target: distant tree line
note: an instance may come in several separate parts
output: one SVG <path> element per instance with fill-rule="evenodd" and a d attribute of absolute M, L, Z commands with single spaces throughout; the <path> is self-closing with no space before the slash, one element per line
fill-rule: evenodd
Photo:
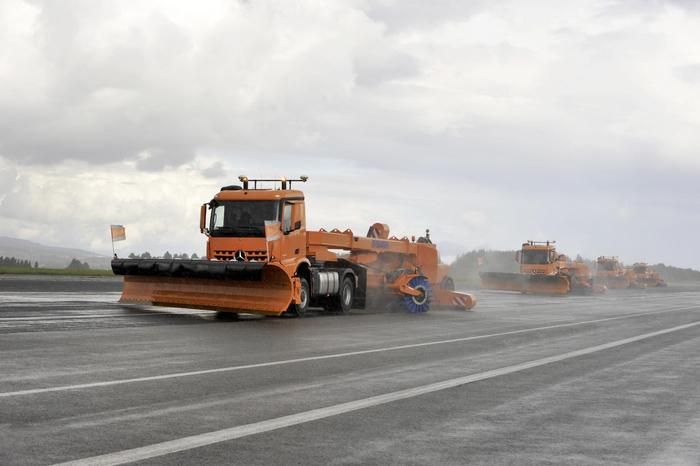
<path fill-rule="evenodd" d="M 127 258 L 134 259 L 153 259 L 157 258 L 170 259 L 181 259 L 188 260 L 186 259 L 196 260 L 200 259 L 197 253 L 193 253 L 191 256 L 186 253 L 177 253 L 173 254 L 167 251 L 161 256 L 157 256 L 151 255 L 148 251 L 140 254 L 130 253 Z"/>
<path fill-rule="evenodd" d="M 90 269 L 89 263 L 85 262 L 84 263 L 79 260 L 75 258 L 74 257 L 66 268 L 68 269 L 75 270 L 85 270 Z"/>
<path fill-rule="evenodd" d="M 700 271 L 688 268 L 678 268 L 661 263 L 651 266 L 652 269 L 659 273 L 662 279 L 669 283 L 690 282 L 700 282 Z"/>
<path fill-rule="evenodd" d="M 8 267 L 27 268 L 31 268 L 32 264 L 30 260 L 26 260 L 20 259 L 13 257 L 8 257 L 0 256 L 0 267 Z M 35 262 L 35 267 L 38 267 L 38 263 Z"/>

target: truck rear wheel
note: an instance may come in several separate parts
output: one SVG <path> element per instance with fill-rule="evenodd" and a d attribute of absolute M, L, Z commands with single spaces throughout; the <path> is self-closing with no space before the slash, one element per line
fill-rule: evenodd
<path fill-rule="evenodd" d="M 449 291 L 455 291 L 455 287 L 454 282 L 452 278 L 448 276 L 447 276 L 442 279 L 442 280 L 440 284 L 440 288 Z"/>
<path fill-rule="evenodd" d="M 333 309 L 339 312 L 344 313 L 349 312 L 352 307 L 353 302 L 354 298 L 354 284 L 353 280 L 349 277 L 345 277 L 340 287 L 338 295 L 333 298 Z"/>

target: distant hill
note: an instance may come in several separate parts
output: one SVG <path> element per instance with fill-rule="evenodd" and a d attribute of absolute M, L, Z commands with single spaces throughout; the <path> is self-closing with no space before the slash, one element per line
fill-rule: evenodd
<path fill-rule="evenodd" d="M 478 288 L 480 284 L 479 271 L 507 272 L 518 272 L 520 266 L 514 259 L 516 251 L 509 251 L 485 250 L 481 249 L 472 251 L 459 255 L 452 265 L 451 275 L 458 285 L 467 288 Z M 692 269 L 684 269 L 662 264 L 651 265 L 667 283 L 700 283 L 700 271 Z M 595 273 L 595 262 L 584 258 L 591 271 Z M 479 268 L 478 257 L 483 257 L 483 263 Z"/>
<path fill-rule="evenodd" d="M 33 264 L 38 261 L 40 267 L 53 268 L 66 268 L 73 258 L 86 262 L 94 269 L 109 269 L 111 257 L 80 249 L 47 246 L 34 242 L 10 237 L 0 236 L 0 256 L 13 257 L 20 259 L 28 260 Z"/>

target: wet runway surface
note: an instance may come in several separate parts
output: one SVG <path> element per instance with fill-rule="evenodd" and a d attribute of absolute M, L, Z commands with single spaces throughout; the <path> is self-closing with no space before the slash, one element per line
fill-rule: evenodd
<path fill-rule="evenodd" d="M 238 321 L 220 320 L 214 312 L 118 305 L 119 280 L 0 277 L 0 465 L 47 464 L 75 461 L 79 464 L 601 464 L 700 464 L 700 287 L 621 291 L 593 296 L 547 297 L 476 291 L 479 302 L 474 311 L 432 311 L 424 315 L 376 311 L 354 311 L 346 316 L 315 313 L 303 319 L 247 317 Z"/>

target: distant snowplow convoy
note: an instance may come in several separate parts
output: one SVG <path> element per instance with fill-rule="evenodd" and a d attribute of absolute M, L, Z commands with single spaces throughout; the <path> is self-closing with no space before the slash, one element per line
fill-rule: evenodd
<path fill-rule="evenodd" d="M 441 263 L 436 245 L 431 242 L 429 234 L 417 239 L 390 237 L 388 225 L 375 222 L 365 236 L 358 236 L 348 229 L 308 231 L 306 227 L 305 198 L 302 191 L 292 189 L 292 182 L 307 182 L 307 176 L 296 179 L 251 179 L 240 177 L 241 185 L 224 186 L 210 202 L 200 207 L 200 231 L 207 235 L 207 260 L 129 259 L 114 258 L 111 265 L 115 274 L 125 275 L 121 302 L 146 303 L 156 305 L 219 310 L 236 314 L 240 312 L 278 316 L 282 315 L 303 316 L 309 306 L 318 306 L 330 311 L 343 312 L 377 303 L 397 304 L 412 312 L 425 312 L 432 306 L 469 310 L 475 306 L 476 300 L 471 294 L 455 292 L 449 266 Z M 263 182 L 278 182 L 280 189 L 257 188 Z"/>
<path fill-rule="evenodd" d="M 645 263 L 636 263 L 629 267 L 623 267 L 617 257 L 608 257 L 602 256 L 597 258 L 597 269 L 596 278 L 598 282 L 610 289 L 641 288 L 656 287 L 663 287 L 667 286 L 666 282 L 654 271 Z"/>
<path fill-rule="evenodd" d="M 311 305 L 344 314 L 352 308 L 365 308 L 382 304 L 399 305 L 411 312 L 426 312 L 431 306 L 468 310 L 477 304 L 472 294 L 456 292 L 449 266 L 441 263 L 436 245 L 432 243 L 429 232 L 417 239 L 390 237 L 388 225 L 374 222 L 365 236 L 358 236 L 349 230 L 307 231 L 304 192 L 292 188 L 292 183 L 306 182 L 308 178 L 303 176 L 298 179 L 252 179 L 240 176 L 241 185 L 225 186 L 200 209 L 200 231 L 207 236 L 207 260 L 157 259 L 112 259 L 112 272 L 125 276 L 121 302 L 215 310 L 230 313 L 253 313 L 276 316 L 284 315 L 302 317 Z M 585 294 L 613 289 L 666 286 L 665 282 L 644 262 L 625 268 L 616 257 L 598 257 L 594 277 L 583 261 L 572 260 L 556 251 L 554 241 L 527 241 L 516 254 L 520 272 L 480 272 L 482 289 L 499 290 L 548 295 Z M 267 189 L 257 186 L 270 182 L 279 183 L 279 188 Z"/>
<path fill-rule="evenodd" d="M 571 293 L 586 294 L 605 291 L 609 289 L 640 288 L 667 286 L 665 282 L 646 263 L 636 263 L 631 267 L 623 267 L 616 257 L 598 257 L 596 261 L 596 272 L 595 277 L 591 274 L 587 265 L 581 261 L 573 261 L 563 254 L 558 254 L 554 246 L 555 241 L 538 242 L 534 241 L 527 241 L 516 254 L 515 260 L 520 263 L 520 273 L 480 272 L 482 289 L 509 291 L 537 294 L 562 295 Z"/>

